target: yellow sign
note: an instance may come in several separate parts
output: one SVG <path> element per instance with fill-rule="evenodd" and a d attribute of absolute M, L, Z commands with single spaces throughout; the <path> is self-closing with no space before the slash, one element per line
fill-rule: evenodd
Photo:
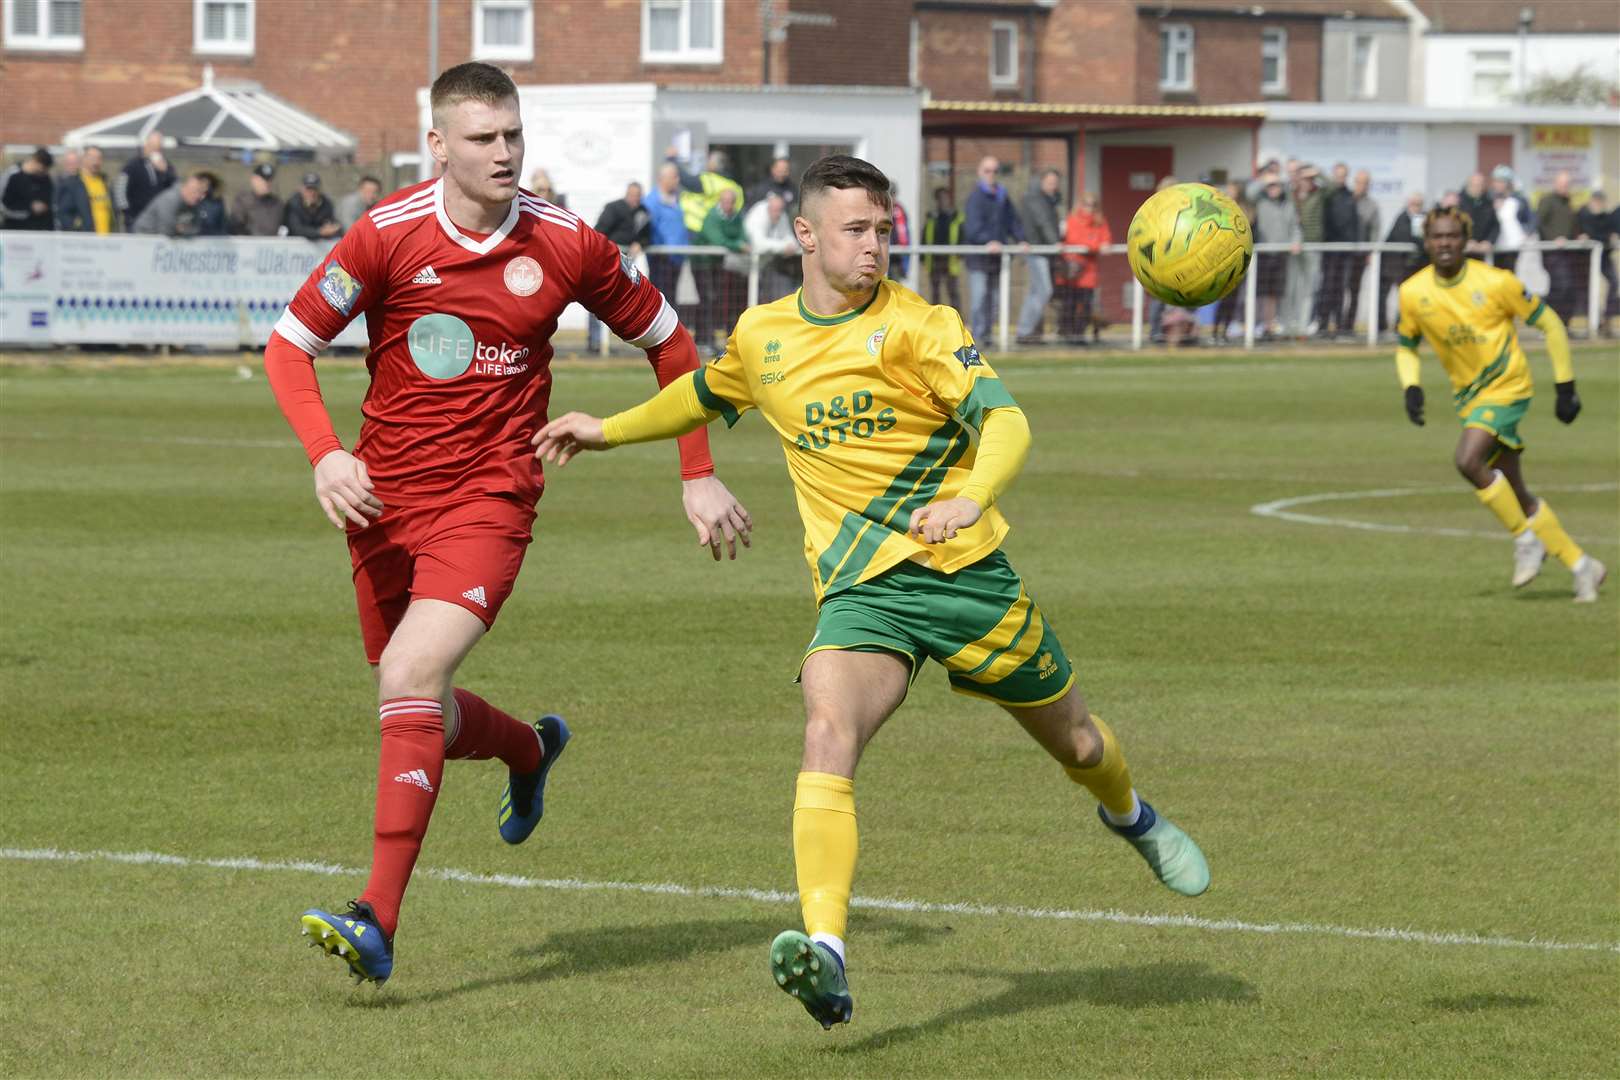
<path fill-rule="evenodd" d="M 1532 126 L 1530 144 L 1531 150 L 1587 150 L 1591 145 L 1591 128 L 1587 126 L 1562 126 L 1539 125 Z"/>

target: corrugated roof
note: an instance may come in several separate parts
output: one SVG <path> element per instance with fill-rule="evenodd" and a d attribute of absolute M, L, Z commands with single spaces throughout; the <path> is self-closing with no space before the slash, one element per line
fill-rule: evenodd
<path fill-rule="evenodd" d="M 202 87 L 71 130 L 63 138 L 64 145 L 97 145 L 106 148 L 137 148 L 149 132 L 157 129 L 183 146 L 274 152 L 303 151 L 330 158 L 353 155 L 357 146 L 355 138 L 268 92 L 255 82 L 214 83 L 211 70 L 206 70 Z"/>
<path fill-rule="evenodd" d="M 1529 30 L 1533 34 L 1558 33 L 1620 33 L 1620 4 L 1609 0 L 1526 0 L 1522 2 L 1483 2 L 1479 0 L 1415 0 L 1416 7 L 1431 21 L 1430 33 L 1517 33 L 1520 8 L 1529 8 L 1534 16 Z"/>

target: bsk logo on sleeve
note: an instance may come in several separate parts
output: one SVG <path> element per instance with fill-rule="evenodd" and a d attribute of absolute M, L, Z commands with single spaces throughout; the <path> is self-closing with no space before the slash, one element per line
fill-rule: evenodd
<path fill-rule="evenodd" d="M 341 314 L 346 316 L 352 313 L 357 299 L 363 288 L 335 259 L 327 265 L 319 284 L 319 291 L 330 306 Z"/>

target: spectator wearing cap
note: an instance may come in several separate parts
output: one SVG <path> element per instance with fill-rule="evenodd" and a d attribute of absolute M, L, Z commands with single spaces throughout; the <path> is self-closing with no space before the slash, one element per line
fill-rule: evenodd
<path fill-rule="evenodd" d="M 0 206 L 3 210 L 4 226 L 8 229 L 47 231 L 54 229 L 53 205 L 55 194 L 55 184 L 49 172 L 54 159 L 47 149 L 41 147 L 0 176 Z"/>
<path fill-rule="evenodd" d="M 1491 194 L 1498 225 L 1498 235 L 1495 245 L 1494 265 L 1513 273 L 1524 241 L 1536 235 L 1536 223 L 1527 200 L 1517 188 L 1513 171 L 1508 165 L 1497 165 L 1491 174 Z"/>
<path fill-rule="evenodd" d="M 380 200 L 381 180 L 366 174 L 358 182 L 356 190 L 342 197 L 337 204 L 337 218 L 345 233 Z"/>
<path fill-rule="evenodd" d="M 1605 337 L 1610 336 L 1609 319 L 1610 313 L 1620 299 L 1620 286 L 1613 257 L 1616 238 L 1620 236 L 1620 211 L 1608 207 L 1604 191 L 1593 190 L 1585 206 L 1577 213 L 1577 239 L 1591 239 L 1601 245 L 1600 268 L 1606 283 L 1605 299 L 1600 310 L 1599 333 Z"/>
<path fill-rule="evenodd" d="M 150 202 L 159 194 L 176 184 L 178 176 L 172 164 L 168 163 L 163 152 L 164 135 L 155 129 L 145 137 L 142 154 L 126 163 L 114 184 L 114 201 L 128 228 L 133 231 L 137 221 Z"/>
<path fill-rule="evenodd" d="M 238 193 L 231 205 L 230 227 L 233 234 L 262 237 L 276 236 L 281 233 L 285 210 L 284 202 L 274 192 L 271 185 L 276 171 L 272 164 L 262 163 L 254 167 L 249 177 L 249 189 Z"/>
<path fill-rule="evenodd" d="M 1585 275 L 1580 272 L 1587 252 L 1562 250 L 1568 241 L 1576 238 L 1578 225 L 1569 194 L 1572 179 L 1567 171 L 1561 171 L 1554 178 L 1553 190 L 1542 195 L 1537 207 L 1540 239 L 1556 246 L 1554 250 L 1542 249 L 1543 264 L 1549 276 L 1548 303 L 1567 325 L 1578 306 L 1579 282 Z"/>
<path fill-rule="evenodd" d="M 111 192 L 111 182 L 104 172 L 104 156 L 100 147 L 90 146 L 82 151 L 80 170 L 76 175 L 64 177 L 58 184 L 57 225 L 58 230 L 109 234 L 119 228 Z"/>
<path fill-rule="evenodd" d="M 299 190 L 287 201 L 283 217 L 283 224 L 286 234 L 313 240 L 330 239 L 340 235 L 343 229 L 337 218 L 332 202 L 321 192 L 321 178 L 317 173 L 311 172 L 303 176 Z"/>

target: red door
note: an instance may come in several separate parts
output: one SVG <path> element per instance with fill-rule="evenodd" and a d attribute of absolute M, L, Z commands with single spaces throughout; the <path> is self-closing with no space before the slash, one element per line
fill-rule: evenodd
<path fill-rule="evenodd" d="M 1514 135 L 1478 135 L 1477 140 L 1477 171 L 1488 177 L 1497 165 L 1513 166 Z"/>
<path fill-rule="evenodd" d="M 1102 209 L 1115 243 L 1122 244 L 1133 216 L 1142 203 L 1153 194 L 1157 183 L 1172 172 L 1173 148 L 1169 146 L 1105 146 L 1100 148 L 1101 194 Z M 1121 254 L 1104 257 L 1099 264 L 1099 301 L 1104 317 L 1116 322 L 1129 321 L 1130 307 L 1125 286 L 1132 280 L 1126 257 Z"/>

